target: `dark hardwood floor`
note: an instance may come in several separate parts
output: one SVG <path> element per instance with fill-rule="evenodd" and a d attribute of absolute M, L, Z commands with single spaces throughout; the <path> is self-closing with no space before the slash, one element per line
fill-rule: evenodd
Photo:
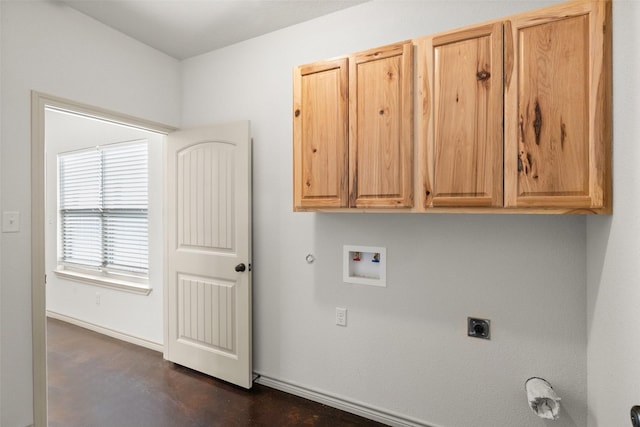
<path fill-rule="evenodd" d="M 163 360 L 162 355 L 158 352 L 114 339 L 58 320 L 48 318 L 48 418 L 50 427 L 136 427 L 275 426 L 383 426 L 376 422 L 257 384 L 248 391 Z"/>

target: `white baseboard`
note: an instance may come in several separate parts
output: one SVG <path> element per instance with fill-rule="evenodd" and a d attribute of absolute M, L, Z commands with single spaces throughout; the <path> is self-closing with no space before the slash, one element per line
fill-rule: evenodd
<path fill-rule="evenodd" d="M 57 319 L 80 327 L 130 343 L 163 353 L 164 347 L 162 344 L 154 342 L 117 331 L 97 325 L 75 318 L 58 313 L 47 310 L 46 313 L 47 317 Z"/>
<path fill-rule="evenodd" d="M 379 409 L 314 390 L 284 381 L 269 377 L 256 372 L 258 376 L 255 381 L 256 383 L 310 400 L 347 412 L 391 426 L 398 427 L 438 427 L 421 421 Z"/>

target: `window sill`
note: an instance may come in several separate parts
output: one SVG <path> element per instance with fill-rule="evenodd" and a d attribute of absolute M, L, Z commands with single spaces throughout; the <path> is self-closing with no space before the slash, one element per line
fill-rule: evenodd
<path fill-rule="evenodd" d="M 149 295 L 152 290 L 148 285 L 134 282 L 103 277 L 66 270 L 54 270 L 55 275 L 61 278 L 77 281 L 94 285 L 142 295 Z"/>

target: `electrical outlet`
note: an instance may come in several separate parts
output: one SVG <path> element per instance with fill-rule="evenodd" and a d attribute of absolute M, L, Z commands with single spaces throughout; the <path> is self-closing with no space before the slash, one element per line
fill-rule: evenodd
<path fill-rule="evenodd" d="M 20 232 L 20 212 L 3 212 L 2 219 L 2 232 L 7 233 Z"/>
<path fill-rule="evenodd" d="M 345 308 L 336 307 L 336 325 L 341 326 L 347 326 L 347 309 Z"/>
<path fill-rule="evenodd" d="M 480 338 L 489 340 L 491 336 L 490 331 L 490 319 L 480 319 L 476 318 L 468 317 L 468 336 L 476 338 Z"/>

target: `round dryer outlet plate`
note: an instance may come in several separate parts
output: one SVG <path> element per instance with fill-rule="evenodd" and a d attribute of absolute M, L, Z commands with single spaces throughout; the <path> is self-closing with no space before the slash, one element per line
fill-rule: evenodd
<path fill-rule="evenodd" d="M 480 338 L 490 340 L 490 319 L 484 319 L 468 317 L 468 336 L 476 338 Z"/>

